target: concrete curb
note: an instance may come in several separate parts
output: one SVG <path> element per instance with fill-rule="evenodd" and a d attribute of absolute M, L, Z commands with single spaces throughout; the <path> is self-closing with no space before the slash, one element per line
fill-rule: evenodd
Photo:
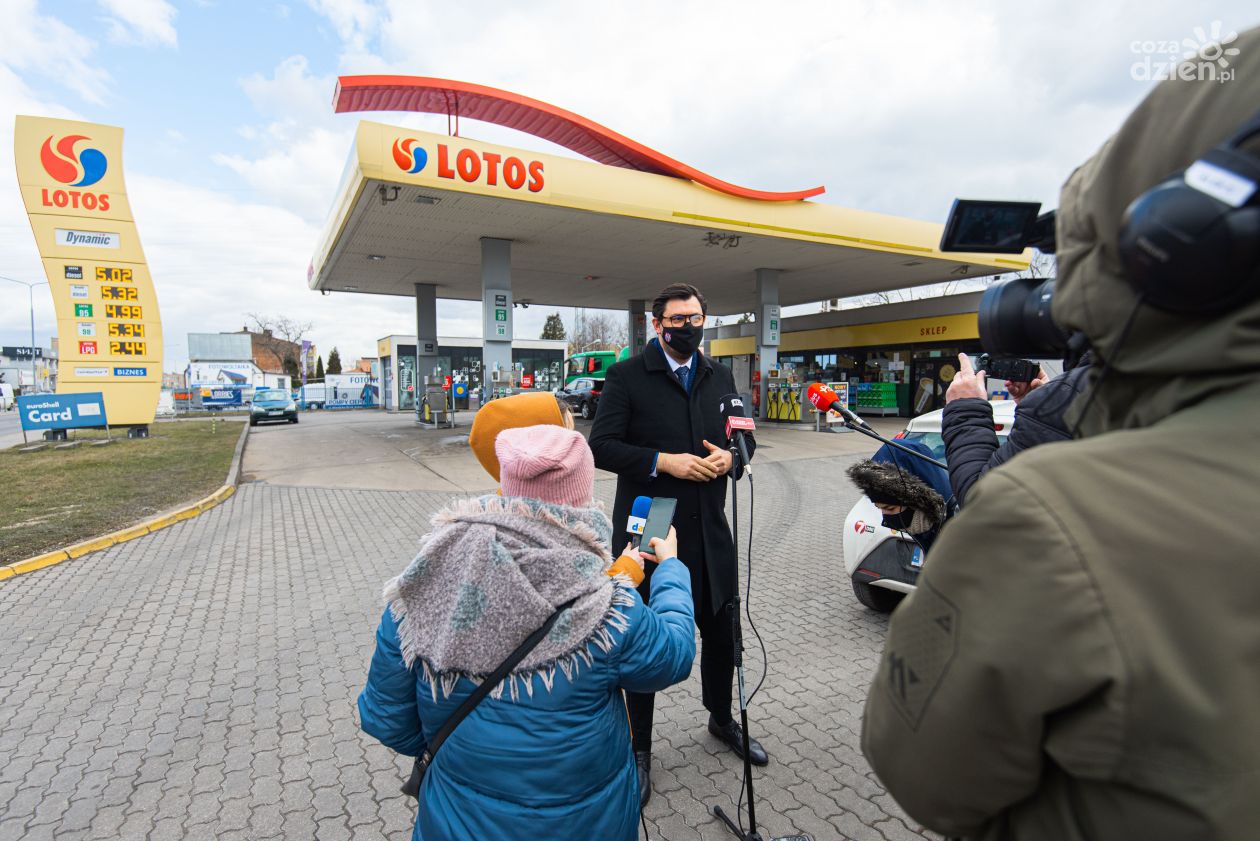
<path fill-rule="evenodd" d="M 0 581 L 41 569 L 143 536 L 196 516 L 215 507 L 230 498 L 235 492 L 239 478 L 243 452 L 250 428 L 246 422 L 242 429 L 224 485 L 207 497 L 133 526 L 71 545 L 60 550 L 50 552 L 0 567 Z"/>

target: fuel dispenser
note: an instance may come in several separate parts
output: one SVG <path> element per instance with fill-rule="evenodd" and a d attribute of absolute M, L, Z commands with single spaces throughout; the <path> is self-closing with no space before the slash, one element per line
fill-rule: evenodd
<path fill-rule="evenodd" d="M 444 386 L 447 379 L 442 375 L 440 367 L 434 367 L 432 375 L 424 376 L 424 392 L 419 406 L 418 423 L 435 428 L 443 426 L 454 427 L 454 417 L 448 391 Z"/>

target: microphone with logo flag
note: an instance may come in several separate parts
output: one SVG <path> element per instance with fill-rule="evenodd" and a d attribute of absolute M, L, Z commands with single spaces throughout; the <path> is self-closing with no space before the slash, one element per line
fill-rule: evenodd
<path fill-rule="evenodd" d="M 755 428 L 755 422 L 745 414 L 743 400 L 736 394 L 728 394 L 720 399 L 719 410 L 725 421 L 725 431 L 727 439 L 735 444 L 739 458 L 739 463 L 734 465 L 732 471 L 737 479 L 741 477 L 743 469 L 751 472 L 750 457 L 744 432 L 752 432 Z"/>
<path fill-rule="evenodd" d="M 652 501 L 650 497 L 644 496 L 637 496 L 634 501 L 628 518 L 626 531 L 630 536 L 630 542 L 633 548 L 638 549 L 640 545 L 642 535 L 651 506 Z"/>
<path fill-rule="evenodd" d="M 840 400 L 834 389 L 820 382 L 814 382 L 807 388 L 807 397 L 811 404 L 820 412 L 825 413 L 831 411 L 838 412 L 848 423 L 868 429 L 872 428 Z"/>

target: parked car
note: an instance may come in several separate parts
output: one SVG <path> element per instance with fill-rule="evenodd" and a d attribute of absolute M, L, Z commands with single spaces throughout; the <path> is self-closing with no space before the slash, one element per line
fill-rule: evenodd
<path fill-rule="evenodd" d="M 252 427 L 263 422 L 283 421 L 295 424 L 299 422 L 298 409 L 290 394 L 286 390 L 278 389 L 261 389 L 254 393 L 249 422 Z"/>
<path fill-rule="evenodd" d="M 914 590 L 924 561 L 924 552 L 910 534 L 881 526 L 882 514 L 866 496 L 862 496 L 849 512 L 844 524 L 843 545 L 845 569 L 856 597 L 863 605 L 878 612 L 890 613 L 905 595 Z M 941 431 L 942 409 L 913 418 L 895 440 L 916 441 L 927 446 L 935 458 L 945 460 L 945 447 Z M 1015 401 L 993 401 L 994 424 L 999 442 L 1005 442 L 1015 418 Z"/>
<path fill-rule="evenodd" d="M 598 400 L 604 384 L 603 380 L 597 380 L 590 378 L 579 378 L 556 392 L 569 406 L 576 415 L 588 420 L 593 419 L 598 405 Z"/>

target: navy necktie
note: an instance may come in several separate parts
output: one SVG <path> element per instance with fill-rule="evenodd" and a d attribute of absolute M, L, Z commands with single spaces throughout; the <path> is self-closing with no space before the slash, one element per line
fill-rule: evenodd
<path fill-rule="evenodd" d="M 689 372 L 689 366 L 684 365 L 679 367 L 674 371 L 679 381 L 685 389 L 687 389 Z"/>

